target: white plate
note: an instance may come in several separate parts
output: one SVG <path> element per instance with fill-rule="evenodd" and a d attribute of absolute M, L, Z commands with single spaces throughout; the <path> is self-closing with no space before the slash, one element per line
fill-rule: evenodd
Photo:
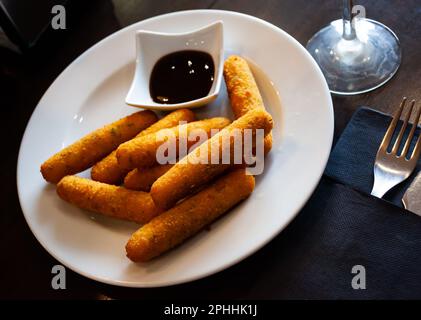
<path fill-rule="evenodd" d="M 88 50 L 72 63 L 52 84 L 37 106 L 28 124 L 21 145 L 18 163 L 17 178 L 19 198 L 26 220 L 35 236 L 48 252 L 67 267 L 87 277 L 110 284 L 135 287 L 149 287 L 170 285 L 198 279 L 222 270 L 240 261 L 260 248 L 273 238 L 292 220 L 308 199 L 320 179 L 329 155 L 333 133 L 333 108 L 327 85 L 316 63 L 299 43 L 286 33 L 273 25 L 254 17 L 232 12 L 209 10 L 198 10 L 172 13 L 136 23 L 106 38 Z M 169 253 L 149 263 L 137 264 L 130 262 L 125 256 L 125 245 L 136 225 L 106 218 L 77 209 L 59 199 L 53 186 L 43 180 L 39 171 L 40 164 L 57 151 L 94 129 L 137 110 L 123 103 L 133 75 L 135 52 L 135 30 L 142 29 L 164 32 L 184 32 L 198 28 L 218 20 L 224 21 L 225 55 L 233 53 L 242 55 L 258 66 L 253 68 L 268 109 L 275 121 L 273 149 L 265 164 L 265 173 L 257 178 L 256 189 L 250 198 L 212 225 L 211 231 L 204 231 Z M 225 91 L 221 90 L 220 98 L 211 105 L 197 110 L 200 118 L 231 113 Z"/>

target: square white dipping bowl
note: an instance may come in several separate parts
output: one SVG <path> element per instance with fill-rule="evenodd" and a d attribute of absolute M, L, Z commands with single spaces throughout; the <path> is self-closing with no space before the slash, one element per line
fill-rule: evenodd
<path fill-rule="evenodd" d="M 193 108 L 202 106 L 211 102 L 217 98 L 221 87 L 223 67 L 223 21 L 218 21 L 187 33 L 164 33 L 141 30 L 136 32 L 136 65 L 134 77 L 129 91 L 126 97 L 125 102 L 129 105 L 147 109 L 166 111 L 184 108 Z M 181 103 L 171 104 L 161 104 L 154 101 L 151 97 L 149 87 L 150 77 L 153 69 L 158 60 L 164 56 L 176 52 L 186 50 L 202 51 L 208 53 L 213 58 L 215 72 L 212 86 L 208 94 L 201 98 Z"/>

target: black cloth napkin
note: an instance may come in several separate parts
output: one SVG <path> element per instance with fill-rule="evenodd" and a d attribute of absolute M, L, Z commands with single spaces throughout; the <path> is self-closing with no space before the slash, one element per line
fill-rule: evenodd
<path fill-rule="evenodd" d="M 248 284 L 242 284 L 244 292 L 250 292 L 244 298 L 289 299 L 421 299 L 421 218 L 390 203 L 355 190 L 336 182 L 325 176 L 308 203 L 290 225 L 273 241 L 256 255 L 245 261 L 245 265 L 231 271 L 236 278 L 247 279 Z M 352 278 L 358 274 L 351 273 L 354 266 L 360 266 L 365 268 L 365 289 L 353 289 Z"/>
<path fill-rule="evenodd" d="M 351 120 L 342 134 L 330 156 L 328 164 L 324 174 L 342 183 L 369 194 L 372 188 L 374 179 L 373 168 L 377 151 L 387 129 L 392 119 L 390 116 L 365 107 L 362 107 L 356 111 Z M 421 169 L 421 158 L 414 172 L 405 182 L 400 184 L 388 192 L 384 198 L 398 206 L 402 207 L 401 200 L 405 192 L 416 175 Z M 403 142 L 409 133 L 411 126 L 407 127 Z M 402 120 L 395 131 L 395 138 L 402 124 Z M 410 151 L 411 153 L 417 139 L 413 139 Z M 417 138 L 420 130 L 418 129 L 415 134 L 415 138 Z"/>

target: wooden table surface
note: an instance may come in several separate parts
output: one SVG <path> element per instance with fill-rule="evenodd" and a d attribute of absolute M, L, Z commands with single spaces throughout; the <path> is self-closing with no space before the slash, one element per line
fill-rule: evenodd
<path fill-rule="evenodd" d="M 88 48 L 110 34 L 130 24 L 159 14 L 188 9 L 219 9 L 237 11 L 256 16 L 272 23 L 289 33 L 304 45 L 313 34 L 329 22 L 341 16 L 341 0 L 182 0 L 113 0 L 96 0 L 83 3 L 73 2 L 67 13 L 67 31 L 49 30 L 34 48 L 22 56 L 0 46 L 0 79 L 2 122 L 0 127 L 2 140 L 0 199 L 1 212 L 0 255 L 0 298 L 69 298 L 92 299 L 147 298 L 236 298 L 277 297 L 266 293 L 253 291 L 253 283 L 257 283 L 266 263 L 270 263 L 271 249 L 275 240 L 257 253 L 233 267 L 210 277 L 191 283 L 167 288 L 149 289 L 131 289 L 115 287 L 95 282 L 67 270 L 67 290 L 52 290 L 51 285 L 51 269 L 57 262 L 39 244 L 27 226 L 19 204 L 16 188 L 16 168 L 19 146 L 24 130 L 33 110 L 46 90 L 63 69 Z M 383 87 L 370 93 L 349 97 L 333 97 L 335 113 L 335 141 L 355 111 L 361 104 L 389 113 L 395 109 L 404 95 L 421 101 L 420 79 L 421 75 L 421 2 L 417 0 L 398 1 L 394 0 L 370 1 L 354 1 L 366 7 L 368 17 L 383 22 L 397 34 L 401 42 L 403 53 L 402 64 L 396 76 Z"/>

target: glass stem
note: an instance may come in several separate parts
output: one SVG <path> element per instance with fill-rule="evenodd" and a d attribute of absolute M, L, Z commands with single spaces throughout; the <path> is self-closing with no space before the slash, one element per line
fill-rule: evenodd
<path fill-rule="evenodd" d="M 343 0 L 343 38 L 346 40 L 352 40 L 356 38 L 355 24 L 353 12 L 352 14 L 353 2 L 353 0 Z"/>

